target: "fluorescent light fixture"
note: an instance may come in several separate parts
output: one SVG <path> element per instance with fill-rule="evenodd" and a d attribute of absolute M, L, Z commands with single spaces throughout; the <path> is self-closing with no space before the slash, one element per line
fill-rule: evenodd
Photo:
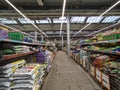
<path fill-rule="evenodd" d="M 88 17 L 88 18 L 86 22 L 87 23 L 99 23 L 103 18 L 104 17 L 99 17 L 98 19 L 98 16 L 92 16 Z"/>
<path fill-rule="evenodd" d="M 19 31 L 24 34 L 31 37 L 31 35 L 27 33 L 23 32 L 22 31 L 12 27 L 8 26 L 4 24 L 0 23 L 1 26 L 8 28 L 15 31 Z"/>
<path fill-rule="evenodd" d="M 37 0 L 37 1 L 40 6 L 43 6 L 44 4 L 42 0 Z"/>
<path fill-rule="evenodd" d="M 19 10 L 8 0 L 5 0 L 8 4 L 14 8 L 17 12 L 27 20 L 31 20 L 28 18 Z M 39 31 L 46 36 L 47 36 L 46 33 L 45 33 L 40 29 L 33 23 L 31 22 L 32 25 Z"/>
<path fill-rule="evenodd" d="M 105 18 L 102 22 L 103 23 L 109 23 L 116 22 L 114 21 L 120 19 L 120 16 L 109 16 Z"/>
<path fill-rule="evenodd" d="M 71 18 L 70 22 L 73 23 L 84 23 L 84 22 L 86 18 L 85 16 L 75 16 L 71 17 Z"/>
<path fill-rule="evenodd" d="M 95 34 L 96 34 L 102 31 L 110 28 L 116 25 L 120 24 L 120 22 L 116 23 L 112 25 L 106 27 L 94 32 L 86 36 L 89 36 Z"/>
<path fill-rule="evenodd" d="M 50 22 L 47 20 L 36 20 L 36 23 L 39 24 L 46 24 Z"/>
<path fill-rule="evenodd" d="M 113 8 L 120 3 L 120 0 L 118 1 L 113 5 L 100 15 L 97 19 L 101 18 L 101 17 Z M 79 33 L 90 25 L 92 24 L 90 23 L 88 24 L 80 30 L 75 34 L 72 36 L 75 36 Z"/>
<path fill-rule="evenodd" d="M 66 4 L 66 0 L 64 0 L 63 4 L 62 15 L 61 19 L 62 18 L 60 29 L 60 36 L 61 36 L 63 24 L 63 20 L 65 11 Z"/>

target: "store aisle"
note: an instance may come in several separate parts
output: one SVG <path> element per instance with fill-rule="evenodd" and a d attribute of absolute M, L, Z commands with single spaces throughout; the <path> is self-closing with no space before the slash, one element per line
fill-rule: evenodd
<path fill-rule="evenodd" d="M 59 51 L 59 53 L 58 51 L 54 62 L 53 61 L 53 65 L 49 74 L 42 88 L 42 90 L 102 90 L 92 79 L 81 67 L 72 60 L 68 61 L 67 58 L 67 54 L 64 52 Z"/>

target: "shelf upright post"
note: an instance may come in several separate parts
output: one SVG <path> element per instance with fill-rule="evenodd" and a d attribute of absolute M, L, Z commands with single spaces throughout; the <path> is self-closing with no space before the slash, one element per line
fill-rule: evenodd
<path fill-rule="evenodd" d="M 41 36 L 41 40 L 43 43 L 44 39 L 43 35 L 41 35 Z"/>
<path fill-rule="evenodd" d="M 70 23 L 69 16 L 67 16 L 67 46 L 68 56 L 68 60 L 70 60 Z"/>
<path fill-rule="evenodd" d="M 35 31 L 35 41 L 37 41 L 37 31 Z"/>
<path fill-rule="evenodd" d="M 62 37 L 62 51 L 63 49 L 63 42 L 64 44 L 63 38 L 63 34 Z"/>

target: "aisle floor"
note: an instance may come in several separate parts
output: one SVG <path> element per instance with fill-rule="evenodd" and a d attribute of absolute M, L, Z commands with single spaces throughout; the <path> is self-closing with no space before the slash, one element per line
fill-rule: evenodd
<path fill-rule="evenodd" d="M 80 66 L 71 59 L 71 60 L 66 59 L 68 58 L 68 57 L 66 53 L 64 52 L 59 51 L 58 53 L 57 51 L 57 54 L 53 63 L 51 70 L 46 79 L 42 88 L 42 90 L 102 90 L 99 86 Z"/>

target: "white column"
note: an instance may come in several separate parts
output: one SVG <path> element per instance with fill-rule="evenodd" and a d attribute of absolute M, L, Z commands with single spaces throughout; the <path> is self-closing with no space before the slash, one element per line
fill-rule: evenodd
<path fill-rule="evenodd" d="M 67 43 L 68 55 L 68 60 L 70 60 L 70 26 L 69 15 L 67 18 Z"/>
<path fill-rule="evenodd" d="M 37 41 L 37 31 L 35 31 L 35 41 Z"/>
<path fill-rule="evenodd" d="M 63 39 L 63 34 L 62 37 L 62 51 L 63 49 L 63 42 L 64 44 Z"/>
<path fill-rule="evenodd" d="M 44 37 L 45 36 L 41 35 L 41 41 L 44 41 Z"/>

